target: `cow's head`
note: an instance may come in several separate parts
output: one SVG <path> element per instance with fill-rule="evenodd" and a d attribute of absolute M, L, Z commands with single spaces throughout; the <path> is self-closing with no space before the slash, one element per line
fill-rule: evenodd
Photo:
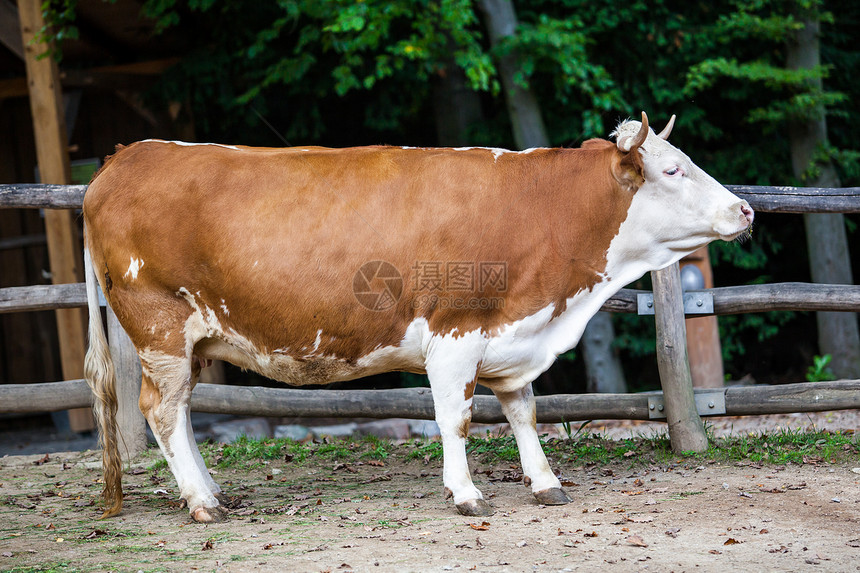
<path fill-rule="evenodd" d="M 649 128 L 647 116 L 643 111 L 642 122 L 626 121 L 620 124 L 613 134 L 618 149 L 627 159 L 622 162 L 623 172 L 634 173 L 639 184 L 629 214 L 635 219 L 634 226 L 641 227 L 640 241 L 648 238 L 675 253 L 690 252 L 716 239 L 730 241 L 750 231 L 754 215 L 748 203 L 733 194 L 693 163 L 689 157 L 667 141 L 675 120 L 674 115 L 662 133 L 656 134 Z"/>

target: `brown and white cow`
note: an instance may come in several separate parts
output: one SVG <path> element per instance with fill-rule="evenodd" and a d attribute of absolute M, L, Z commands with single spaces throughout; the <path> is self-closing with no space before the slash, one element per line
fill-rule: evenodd
<path fill-rule="evenodd" d="M 666 141 L 673 122 L 658 136 L 650 130 L 644 112 L 641 122 L 625 121 L 615 131 L 616 142 L 590 139 L 579 149 L 536 149 L 520 152 L 484 148 L 442 149 L 384 147 L 267 149 L 150 140 L 120 149 L 94 178 L 83 201 L 91 345 L 85 371 L 97 399 L 96 410 L 104 448 L 106 517 L 118 513 L 122 504 L 121 473 L 114 418 L 116 403 L 114 375 L 99 317 L 96 282 L 137 349 L 144 369 L 140 405 L 195 520 L 205 522 L 223 518 L 219 487 L 211 478 L 196 446 L 189 421 L 189 399 L 204 360 L 221 359 L 295 386 L 347 380 L 389 371 L 427 372 L 444 449 L 444 488 L 463 515 L 483 515 L 493 512 L 471 480 L 464 451 L 475 384 L 487 385 L 497 396 L 516 436 L 523 468 L 536 498 L 545 505 L 570 502 L 547 462 L 537 438 L 531 382 L 579 340 L 588 320 L 612 294 L 647 271 L 664 267 L 715 239 L 732 240 L 750 229 L 753 211 Z"/>

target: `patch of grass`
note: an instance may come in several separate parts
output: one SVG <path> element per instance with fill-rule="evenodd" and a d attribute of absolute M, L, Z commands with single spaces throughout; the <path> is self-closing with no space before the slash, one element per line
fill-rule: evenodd
<path fill-rule="evenodd" d="M 274 460 L 301 463 L 315 456 L 325 459 L 348 462 L 366 458 L 384 460 L 395 454 L 403 455 L 406 460 L 442 461 L 443 453 L 441 441 L 428 439 L 414 439 L 400 445 L 375 437 L 334 439 L 319 443 L 297 443 L 289 439 L 261 440 L 241 438 L 232 444 L 205 446 L 206 455 L 217 467 L 254 468 Z M 856 459 L 860 452 L 860 445 L 853 434 L 823 431 L 789 430 L 716 438 L 711 428 L 706 424 L 710 447 L 705 452 L 684 454 L 680 458 L 701 461 L 730 462 L 746 461 L 773 464 L 846 461 Z M 612 462 L 626 463 L 631 467 L 644 464 L 678 462 L 680 456 L 673 452 L 667 435 L 612 440 L 598 434 L 577 431 L 570 439 L 541 438 L 543 449 L 555 464 L 604 464 Z M 519 453 L 513 436 L 486 436 L 469 436 L 466 446 L 468 454 L 485 462 L 519 462 Z M 167 469 L 163 461 L 158 461 L 150 469 Z"/>
<path fill-rule="evenodd" d="M 219 467 L 248 467 L 264 460 L 268 461 L 279 458 L 283 455 L 285 440 L 264 440 L 250 439 L 245 436 L 241 436 L 234 443 L 221 445 L 215 453 L 215 461 Z"/>
<path fill-rule="evenodd" d="M 382 461 L 386 459 L 389 455 L 389 450 L 391 445 L 390 441 L 379 438 L 375 436 L 369 435 L 364 438 L 364 441 L 370 449 L 361 455 L 362 458 L 369 458 Z"/>
<path fill-rule="evenodd" d="M 468 454 L 479 456 L 485 461 L 491 461 L 494 459 L 505 461 L 519 461 L 519 454 L 516 442 L 513 436 L 491 436 L 489 434 L 485 437 L 470 436 L 467 441 L 466 449 Z"/>
<path fill-rule="evenodd" d="M 425 459 L 429 461 L 434 460 L 441 460 L 443 456 L 442 442 L 436 441 L 430 441 L 419 439 L 415 439 L 412 443 L 408 445 L 410 449 L 406 456 L 406 460 L 420 460 Z"/>
<path fill-rule="evenodd" d="M 315 454 L 327 459 L 342 461 L 348 461 L 354 459 L 356 455 L 356 451 L 360 445 L 354 442 L 349 439 L 345 438 L 327 443 L 318 444 L 315 449 Z"/>
<path fill-rule="evenodd" d="M 166 460 L 167 459 L 162 458 L 161 459 L 157 459 L 154 463 L 150 465 L 147 469 L 152 472 L 157 472 L 170 469 Z"/>
<path fill-rule="evenodd" d="M 752 434 L 716 439 L 703 456 L 720 461 L 737 461 L 748 460 L 753 462 L 778 464 L 795 463 L 799 464 L 824 462 L 831 463 L 853 460 L 860 454 L 860 448 L 856 437 L 850 434 L 838 432 L 781 429 L 777 432 Z"/>

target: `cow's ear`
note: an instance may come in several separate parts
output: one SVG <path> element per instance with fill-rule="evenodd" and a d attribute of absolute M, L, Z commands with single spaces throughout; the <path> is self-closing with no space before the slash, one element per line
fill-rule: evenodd
<path fill-rule="evenodd" d="M 644 166 L 642 157 L 637 146 L 630 152 L 616 152 L 612 164 L 612 175 L 622 188 L 632 193 L 639 189 L 644 182 Z"/>
<path fill-rule="evenodd" d="M 647 115 L 643 110 L 640 130 L 635 134 L 623 136 L 619 134 L 616 140 L 617 151 L 612 167 L 613 176 L 623 188 L 631 192 L 636 191 L 644 182 L 644 167 L 640 148 L 648 136 L 649 128 Z"/>

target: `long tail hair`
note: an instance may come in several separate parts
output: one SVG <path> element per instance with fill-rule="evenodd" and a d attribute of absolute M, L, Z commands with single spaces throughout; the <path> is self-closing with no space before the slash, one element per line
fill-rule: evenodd
<path fill-rule="evenodd" d="M 113 516 L 119 513 L 122 507 L 122 464 L 119 452 L 116 418 L 117 407 L 116 382 L 115 371 L 103 325 L 98 296 L 99 286 L 94 270 L 85 228 L 85 247 L 84 254 L 86 290 L 89 313 L 89 345 L 84 364 L 84 376 L 94 396 L 94 412 L 99 432 L 99 444 L 102 450 L 104 479 L 104 488 L 102 494 L 104 509 L 103 518 Z"/>

